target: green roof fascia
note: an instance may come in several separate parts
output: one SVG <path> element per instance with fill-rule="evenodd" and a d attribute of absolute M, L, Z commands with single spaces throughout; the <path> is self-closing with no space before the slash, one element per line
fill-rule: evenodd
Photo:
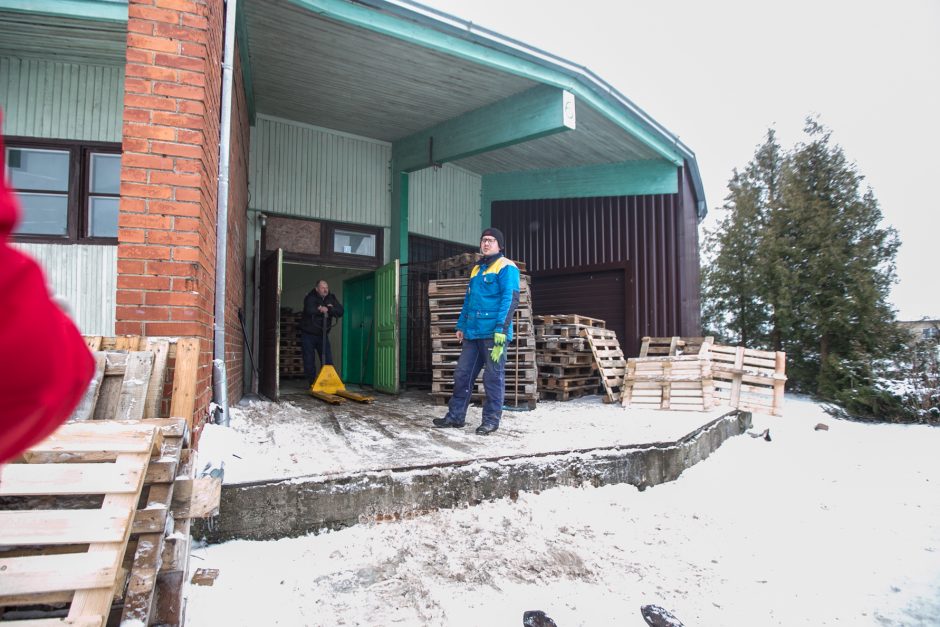
<path fill-rule="evenodd" d="M 400 8 L 391 4 L 372 2 L 372 6 L 340 0 L 289 0 L 294 4 L 319 15 L 408 41 L 483 65 L 568 91 L 589 104 L 636 137 L 662 157 L 678 165 L 682 165 L 684 157 L 673 142 L 653 131 L 624 107 L 616 106 L 582 81 L 556 67 L 491 46 L 433 28 L 429 23 L 437 18 L 428 18 L 428 24 L 419 23 L 415 20 L 380 12 L 384 8 L 390 11 Z"/>
<path fill-rule="evenodd" d="M 677 165 L 665 160 L 646 160 L 584 166 L 575 168 L 508 172 L 482 175 L 482 216 L 484 225 L 491 224 L 491 202 L 507 200 L 528 200 L 548 198 L 570 198 L 664 194 L 674 194 L 678 192 Z"/>
<path fill-rule="evenodd" d="M 114 22 L 126 22 L 128 18 L 128 0 L 0 0 L 0 10 L 37 14 L 50 15 L 83 19 Z"/>
<path fill-rule="evenodd" d="M 248 43 L 248 39 L 245 10 L 237 10 L 236 17 L 236 36 L 244 86 L 248 110 L 249 122 L 251 126 L 255 126 L 256 113 L 250 60 Z"/>

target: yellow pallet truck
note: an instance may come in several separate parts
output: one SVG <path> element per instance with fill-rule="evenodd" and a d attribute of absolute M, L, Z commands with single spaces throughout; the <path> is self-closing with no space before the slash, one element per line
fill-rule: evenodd
<path fill-rule="evenodd" d="M 347 399 L 362 403 L 373 403 L 375 398 L 346 390 L 345 386 L 332 364 L 323 364 L 314 383 L 310 386 L 309 395 L 331 404 L 341 404 Z M 324 330 L 323 341 L 324 353 L 327 340 L 327 327 L 328 315 L 324 313 Z"/>

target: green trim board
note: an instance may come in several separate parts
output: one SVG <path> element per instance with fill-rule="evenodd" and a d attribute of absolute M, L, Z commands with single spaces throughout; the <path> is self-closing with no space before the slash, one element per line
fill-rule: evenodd
<path fill-rule="evenodd" d="M 340 0 L 289 0 L 294 4 L 322 16 L 414 43 L 428 48 L 568 91 L 585 101 L 661 155 L 676 165 L 682 165 L 683 155 L 674 142 L 649 130 L 637 116 L 623 108 L 614 106 L 606 98 L 571 75 L 545 63 L 538 63 L 504 51 L 440 31 L 415 21 L 406 20 L 391 14 L 381 13 L 373 8 Z"/>
<path fill-rule="evenodd" d="M 127 22 L 128 16 L 128 0 L 0 0 L 0 10 L 4 10 L 28 13 L 51 15 L 114 22 Z"/>
<path fill-rule="evenodd" d="M 491 205 L 493 201 L 620 196 L 659 194 L 674 194 L 678 192 L 678 172 L 676 166 L 666 161 L 630 161 L 618 163 L 596 165 L 565 169 L 522 171 L 483 175 L 481 215 L 484 226 L 491 223 Z"/>
<path fill-rule="evenodd" d="M 553 87 L 542 85 L 482 107 L 418 132 L 393 143 L 393 159 L 400 171 L 409 172 L 452 161 L 561 132 L 575 129 L 575 103 L 572 93 Z"/>

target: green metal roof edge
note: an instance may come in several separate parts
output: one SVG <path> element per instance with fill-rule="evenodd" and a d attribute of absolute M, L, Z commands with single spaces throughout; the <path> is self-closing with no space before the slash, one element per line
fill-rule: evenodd
<path fill-rule="evenodd" d="M 243 84 L 244 85 L 250 126 L 254 126 L 256 118 L 256 114 L 252 75 L 250 61 L 248 38 L 244 6 L 239 4 L 237 9 L 236 18 L 236 36 L 238 44 L 238 49 L 242 72 Z"/>
<path fill-rule="evenodd" d="M 126 22 L 128 18 L 128 5 L 127 1 L 103 0 L 0 0 L 0 10 L 36 14 L 40 14 L 110 22 Z"/>

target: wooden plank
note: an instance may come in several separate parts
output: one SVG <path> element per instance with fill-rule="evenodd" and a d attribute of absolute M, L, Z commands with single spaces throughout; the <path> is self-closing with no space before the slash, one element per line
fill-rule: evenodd
<path fill-rule="evenodd" d="M 114 349 L 118 351 L 138 351 L 141 343 L 141 336 L 127 335 L 125 336 L 116 336 L 115 339 Z"/>
<path fill-rule="evenodd" d="M 50 464 L 10 464 L 4 467 L 0 480 L 0 496 L 69 495 L 85 494 L 132 493 L 137 491 L 144 472 L 143 465 L 119 461 L 112 464 L 104 463 Z"/>
<path fill-rule="evenodd" d="M 57 592 L 71 590 L 80 590 L 107 587 L 110 591 L 116 575 L 116 563 L 122 557 L 116 549 L 92 553 L 78 553 L 32 557 L 0 558 L 0 605 L 9 605 L 9 597 Z"/>
<path fill-rule="evenodd" d="M 116 413 L 107 418 L 121 420 L 139 420 L 143 418 L 147 393 L 153 364 L 154 356 L 152 352 L 144 351 L 129 352 L 126 369 L 118 401 Z"/>
<path fill-rule="evenodd" d="M 174 370 L 174 377 L 170 416 L 183 418 L 187 421 L 187 425 L 191 431 L 195 404 L 195 396 L 200 348 L 200 338 L 181 338 L 177 343 L 176 360 Z"/>
<path fill-rule="evenodd" d="M 95 367 L 95 371 L 92 379 L 79 404 L 69 419 L 70 421 L 83 420 L 88 420 L 92 418 L 94 414 L 105 373 L 106 359 L 105 353 L 99 352 L 94 352 Z M 99 344 L 101 338 L 98 336 Z"/>
<path fill-rule="evenodd" d="M 84 341 L 91 352 L 96 352 L 101 350 L 102 342 L 103 338 L 100 336 L 83 336 Z"/>
<path fill-rule="evenodd" d="M 113 460 L 118 453 L 135 453 L 149 451 L 153 444 L 154 425 L 144 423 L 130 424 L 114 422 L 76 422 L 65 424 L 43 441 L 29 449 L 26 454 L 28 460 L 31 453 L 70 453 L 93 452 L 108 453 Z"/>
<path fill-rule="evenodd" d="M 169 341 L 164 339 L 147 339 L 146 344 L 146 350 L 152 352 L 154 356 L 152 370 L 147 390 L 143 418 L 149 419 L 158 417 L 160 412 L 160 404 L 163 394 L 169 355 Z"/>
<path fill-rule="evenodd" d="M 140 536 L 135 552 L 133 564 L 129 579 L 121 617 L 121 624 L 127 624 L 133 621 L 138 621 L 142 625 L 149 625 L 157 578 L 160 568 L 160 559 L 162 555 L 164 539 L 163 530 L 159 532 Z"/>
<path fill-rule="evenodd" d="M 73 619 L 63 618 L 33 619 L 18 621 L 15 623 L 16 627 L 101 627 L 104 623 L 105 617 L 101 616 L 86 616 Z"/>
<path fill-rule="evenodd" d="M 83 509 L 85 510 L 26 510 L 0 511 L 0 542 L 4 545 L 54 545 L 85 544 L 95 542 L 117 542 L 122 538 L 129 522 L 129 512 L 125 510 Z"/>

